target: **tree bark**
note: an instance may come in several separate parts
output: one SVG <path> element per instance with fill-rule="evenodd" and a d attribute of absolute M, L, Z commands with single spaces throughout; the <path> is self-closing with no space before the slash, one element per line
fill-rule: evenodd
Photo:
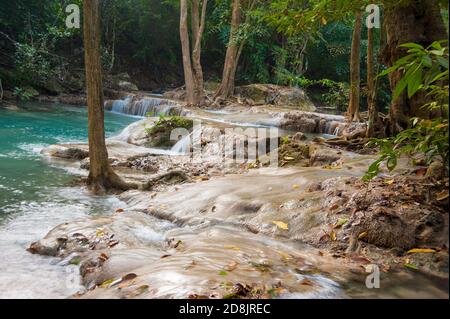
<path fill-rule="evenodd" d="M 206 14 L 207 4 L 207 0 L 202 0 L 202 11 L 199 19 L 199 0 L 193 0 L 192 21 L 198 24 L 192 26 L 193 40 L 194 47 L 192 53 L 192 61 L 194 80 L 194 105 L 201 105 L 204 101 L 205 96 L 204 91 L 204 85 L 203 72 L 201 64 L 201 42 L 205 27 Z"/>
<path fill-rule="evenodd" d="M 84 0 L 83 7 L 83 18 L 84 40 L 86 81 L 88 112 L 89 157 L 90 163 L 89 175 L 87 182 L 90 189 L 95 193 L 103 193 L 109 189 L 114 189 L 125 190 L 130 187 L 117 176 L 110 166 L 108 160 L 108 154 L 105 141 L 104 124 L 104 103 L 102 81 L 101 59 L 100 46 L 100 0 Z"/>
<path fill-rule="evenodd" d="M 186 96 L 185 100 L 188 105 L 194 105 L 194 81 L 191 60 L 188 25 L 188 9 L 187 0 L 180 0 L 180 37 L 182 49 L 183 68 L 184 70 L 185 86 Z"/>
<path fill-rule="evenodd" d="M 226 99 L 234 94 L 235 80 L 235 75 L 237 68 L 238 62 L 242 51 L 243 43 L 240 44 L 236 43 L 235 36 L 241 22 L 242 16 L 241 0 L 233 0 L 232 9 L 231 25 L 230 29 L 229 42 L 227 48 L 223 71 L 222 81 L 215 94 L 214 98 Z"/>
<path fill-rule="evenodd" d="M 387 42 L 383 52 L 383 63 L 390 68 L 397 60 L 406 55 L 406 49 L 399 47 L 400 44 L 412 42 L 420 44 L 426 47 L 434 41 L 447 39 L 448 35 L 440 13 L 440 9 L 436 0 L 411 0 L 402 5 L 396 5 L 386 8 L 386 28 Z M 393 135 L 404 129 L 409 127 L 410 123 L 409 118 L 414 117 L 429 118 L 436 115 L 421 107 L 426 103 L 426 96 L 422 93 L 417 93 L 409 99 L 405 92 L 393 102 L 392 100 L 389 116 L 390 121 L 389 130 L 389 134 Z M 390 89 L 394 90 L 404 73 L 400 70 L 389 74 Z"/>
<path fill-rule="evenodd" d="M 378 112 L 376 104 L 376 88 L 374 78 L 373 58 L 374 60 L 373 51 L 373 28 L 368 28 L 368 32 L 367 61 L 367 82 L 368 94 L 367 96 L 368 114 L 367 132 L 366 135 L 368 137 L 373 137 L 375 125 L 378 120 Z"/>
<path fill-rule="evenodd" d="M 349 102 L 348 111 L 347 115 L 350 122 L 355 121 L 360 121 L 359 107 L 360 91 L 360 46 L 361 38 L 362 16 L 362 12 L 356 13 L 354 31 L 353 29 L 350 63 L 350 97 Z"/>

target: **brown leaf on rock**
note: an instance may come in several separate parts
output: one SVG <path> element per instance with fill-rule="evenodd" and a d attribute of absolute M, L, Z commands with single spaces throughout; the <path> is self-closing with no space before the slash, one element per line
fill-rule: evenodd
<path fill-rule="evenodd" d="M 440 201 L 447 199 L 449 196 L 449 191 L 447 190 L 443 190 L 442 192 L 438 193 L 436 198 L 439 202 Z"/>

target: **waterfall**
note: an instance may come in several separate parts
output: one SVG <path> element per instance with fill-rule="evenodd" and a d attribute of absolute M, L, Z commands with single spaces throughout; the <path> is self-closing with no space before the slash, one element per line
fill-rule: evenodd
<path fill-rule="evenodd" d="M 133 101 L 133 97 L 129 96 L 122 100 L 115 100 L 110 108 L 110 110 L 114 112 L 119 113 L 137 116 L 145 116 L 148 114 L 151 116 L 169 115 L 175 111 L 179 105 L 176 102 L 165 99 L 158 98 L 152 97 L 146 97 L 140 100 Z"/>
<path fill-rule="evenodd" d="M 339 124 L 337 127 L 336 125 L 335 131 L 334 129 L 333 135 L 338 136 L 340 131 L 340 129 Z"/>
<path fill-rule="evenodd" d="M 191 143 L 191 141 L 193 133 L 189 133 L 191 134 L 185 136 L 178 141 L 172 148 L 171 150 L 173 153 L 184 154 L 190 153 Z"/>
<path fill-rule="evenodd" d="M 199 127 L 194 127 L 193 131 L 187 135 L 183 137 L 171 148 L 171 152 L 177 154 L 187 154 L 191 152 L 191 147 L 194 142 L 198 142 L 200 141 L 202 132 L 201 131 L 201 126 Z"/>
<path fill-rule="evenodd" d="M 118 113 L 127 113 L 126 110 L 132 101 L 132 97 L 129 96 L 122 100 L 115 100 L 112 104 L 111 111 Z"/>

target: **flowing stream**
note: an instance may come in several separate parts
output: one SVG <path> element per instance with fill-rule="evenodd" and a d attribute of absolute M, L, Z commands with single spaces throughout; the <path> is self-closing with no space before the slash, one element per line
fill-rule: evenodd
<path fill-rule="evenodd" d="M 67 298 L 82 288 L 77 279 L 69 275 L 77 272 L 77 267 L 55 258 L 33 255 L 25 251 L 30 243 L 40 239 L 50 230 L 57 225 L 90 216 L 107 215 L 119 208 L 125 208 L 126 204 L 117 197 L 110 196 L 100 197 L 92 196 L 83 187 L 70 185 L 77 172 L 77 168 L 63 168 L 45 160 L 39 153 L 42 148 L 55 143 L 84 142 L 87 137 L 85 108 L 34 103 L 24 104 L 16 111 L 0 109 L 0 298 Z M 123 229 L 131 237 L 135 236 L 142 245 L 154 247 L 164 240 L 164 232 L 171 231 L 195 243 L 192 254 L 205 261 L 211 258 L 210 267 L 217 267 L 214 263 L 228 260 L 230 252 L 221 253 L 222 242 L 214 241 L 214 237 L 225 239 L 232 245 L 240 245 L 242 249 L 248 249 L 248 254 L 256 253 L 269 256 L 278 253 L 276 249 L 298 249 L 305 259 L 311 258 L 307 247 L 277 243 L 273 239 L 265 237 L 243 238 L 241 234 L 220 227 L 214 232 L 197 235 L 164 221 L 140 213 L 132 219 L 121 221 L 127 223 Z M 381 291 L 365 289 L 362 280 L 341 284 L 317 273 L 308 278 L 320 288 L 317 293 L 296 293 L 284 296 L 288 298 L 340 298 L 353 297 L 418 298 L 448 298 L 448 284 L 408 272 L 403 272 L 383 277 L 383 284 L 386 288 Z M 262 188 L 266 179 L 265 175 L 247 178 L 235 175 L 224 182 L 219 181 L 185 190 L 183 194 L 166 195 L 164 204 L 171 205 L 183 200 L 193 209 L 202 202 L 219 196 L 225 206 L 233 202 L 236 198 L 254 199 L 254 194 L 247 191 L 252 184 Z M 187 284 L 198 285 L 200 279 L 209 269 L 186 272 L 186 277 L 177 277 L 176 267 L 181 266 L 175 261 L 167 266 L 166 273 L 161 273 L 159 253 L 153 249 L 138 249 L 123 252 L 125 264 L 135 260 L 146 260 L 149 276 L 162 275 L 152 280 L 159 281 L 162 290 L 174 289 L 174 295 L 181 294 L 178 280 L 185 279 Z M 136 117 L 119 114 L 140 115 L 149 111 L 167 113 L 174 107 L 169 104 L 149 102 L 131 110 L 123 105 L 113 105 L 113 112 L 106 112 L 105 123 L 107 136 L 121 136 L 120 132 L 131 123 L 137 121 Z M 262 196 L 276 200 L 283 196 L 284 179 L 273 175 L 273 188 L 279 191 L 279 195 L 261 189 Z M 305 167 L 304 172 L 298 170 L 298 184 L 309 178 L 313 180 L 316 172 Z M 172 151 L 184 152 L 189 144 L 184 139 Z M 290 278 L 294 275 L 281 266 L 279 276 Z M 228 114 L 210 113 L 217 120 L 218 116 Z"/>
<path fill-rule="evenodd" d="M 31 103 L 22 105 L 20 111 L 15 111 L 0 109 L 0 298 L 64 298 L 77 291 L 79 287 L 73 285 L 68 288 L 65 281 L 68 269 L 57 265 L 58 259 L 32 255 L 25 250 L 30 243 L 41 238 L 56 225 L 89 215 L 101 214 L 124 204 L 114 197 L 94 197 L 87 193 L 84 188 L 69 186 L 74 177 L 67 171 L 45 162 L 39 153 L 42 148 L 55 143 L 85 141 L 87 137 L 86 120 L 87 114 L 85 108 Z M 107 112 L 105 118 L 107 135 L 115 134 L 136 119 Z"/>

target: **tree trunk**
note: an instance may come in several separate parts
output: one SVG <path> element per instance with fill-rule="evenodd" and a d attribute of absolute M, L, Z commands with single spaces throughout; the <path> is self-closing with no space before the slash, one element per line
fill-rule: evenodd
<path fill-rule="evenodd" d="M 242 17 L 241 0 L 233 0 L 231 24 L 228 47 L 227 48 L 223 71 L 222 81 L 220 85 L 215 94 L 215 99 L 220 98 L 225 99 L 233 95 L 234 91 L 235 81 L 235 75 L 239 59 L 242 49 L 240 48 L 243 44 L 238 45 L 235 40 L 235 35 L 239 26 L 241 22 Z"/>
<path fill-rule="evenodd" d="M 201 63 L 201 41 L 205 27 L 207 0 L 202 0 L 202 9 L 201 16 L 199 16 L 199 0 L 192 0 L 191 11 L 192 50 L 191 54 L 191 42 L 189 38 L 188 11 L 188 4 L 187 0 L 180 0 L 180 37 L 182 49 L 183 64 L 185 83 L 186 96 L 185 100 L 188 105 L 199 105 L 203 103 L 205 95 L 204 94 L 203 73 Z"/>
<path fill-rule="evenodd" d="M 192 26 L 193 40 L 194 47 L 192 53 L 192 61 L 194 80 L 194 105 L 201 105 L 204 101 L 204 86 L 203 73 L 201 63 L 201 42 L 203 34 L 205 27 L 207 0 L 202 0 L 202 10 L 200 19 L 199 17 L 199 0 L 193 0 L 192 13 L 192 21 L 197 24 Z"/>
<path fill-rule="evenodd" d="M 368 34 L 367 57 L 367 82 L 368 94 L 367 98 L 368 112 L 368 117 L 367 130 L 366 137 L 374 137 L 374 129 L 375 125 L 378 120 L 378 112 L 376 104 L 376 88 L 374 79 L 373 56 L 373 28 L 368 28 Z"/>
<path fill-rule="evenodd" d="M 361 36 L 362 16 L 362 12 L 356 13 L 354 31 L 353 29 L 350 63 L 350 96 L 348 110 L 348 118 L 350 122 L 355 121 L 360 121 L 359 107 L 360 91 L 360 48 Z"/>
<path fill-rule="evenodd" d="M 180 0 L 180 36 L 182 51 L 183 67 L 184 71 L 185 85 L 186 96 L 185 100 L 188 105 L 195 105 L 194 92 L 194 80 L 191 59 L 190 47 L 188 25 L 188 9 L 187 0 Z"/>
<path fill-rule="evenodd" d="M 108 154 L 105 141 L 104 124 L 104 106 L 102 82 L 100 43 L 100 0 L 84 0 L 83 7 L 84 48 L 85 52 L 85 62 L 88 114 L 89 155 L 90 165 L 89 174 L 87 182 L 90 189 L 95 193 L 103 193 L 109 189 L 116 189 L 125 190 L 130 187 L 117 176 L 110 166 L 108 160 Z"/>
<path fill-rule="evenodd" d="M 387 42 L 383 54 L 383 61 L 386 66 L 390 67 L 400 58 L 406 55 L 406 49 L 398 47 L 401 44 L 411 42 L 417 43 L 426 47 L 434 41 L 447 39 L 447 32 L 444 25 L 437 0 L 411 0 L 402 5 L 397 5 L 387 8 L 385 17 L 386 21 L 386 28 Z M 389 115 L 390 121 L 389 134 L 393 135 L 410 126 L 409 119 L 413 117 L 430 118 L 437 114 L 432 114 L 427 110 L 420 107 L 427 103 L 425 94 L 419 92 L 408 100 L 406 93 L 401 94 L 395 101 L 392 101 Z M 400 70 L 389 74 L 389 78 L 391 89 L 394 90 L 404 73 Z"/>

